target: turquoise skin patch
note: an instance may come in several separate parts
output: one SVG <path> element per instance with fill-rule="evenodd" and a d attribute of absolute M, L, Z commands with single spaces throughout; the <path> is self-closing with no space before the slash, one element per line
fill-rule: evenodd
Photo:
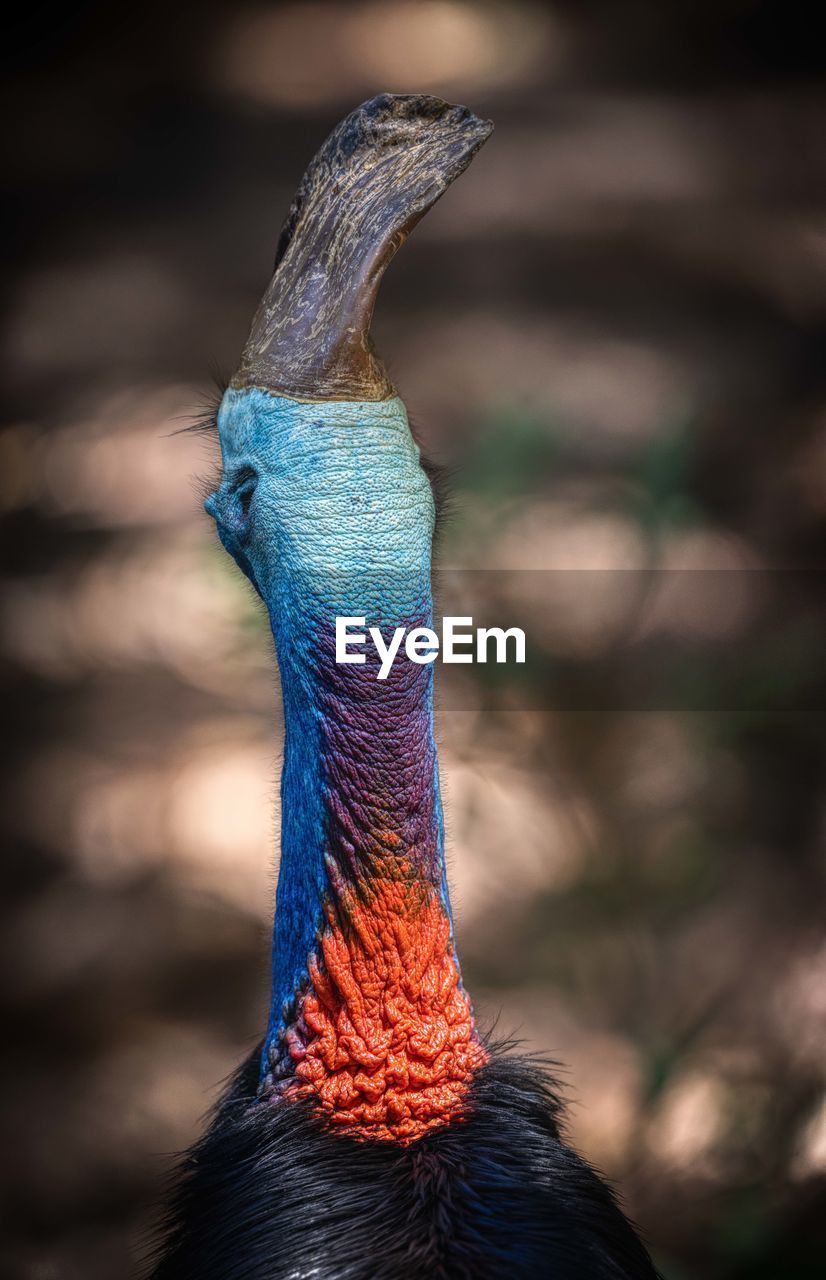
<path fill-rule="evenodd" d="M 395 627 L 432 626 L 431 551 L 434 516 L 432 493 L 401 401 L 306 403 L 254 389 L 226 391 L 217 417 L 224 465 L 221 486 L 205 501 L 223 543 L 266 603 L 276 644 L 285 714 L 285 747 L 281 784 L 282 836 L 272 957 L 272 1004 L 262 1070 L 269 1071 L 322 927 L 331 866 L 349 865 L 356 880 L 366 872 L 372 828 L 400 828 L 403 854 L 421 865 L 423 874 L 438 886 L 449 916 L 443 849 L 444 841 L 432 712 L 432 668 L 398 660 L 390 677 L 377 686 L 370 666 L 339 666 L 334 659 L 335 616 L 362 616 L 390 635 Z M 400 779 L 393 764 L 413 748 L 419 764 Z M 343 796 L 330 779 L 357 774 L 357 793 Z M 346 823 L 349 812 L 356 812 L 356 831 L 364 833 L 364 849 Z"/>

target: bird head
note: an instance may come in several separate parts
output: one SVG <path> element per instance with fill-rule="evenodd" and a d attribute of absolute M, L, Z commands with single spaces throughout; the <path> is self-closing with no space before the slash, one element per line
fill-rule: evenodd
<path fill-rule="evenodd" d="M 462 171 L 491 132 L 492 124 L 433 97 L 382 95 L 360 106 L 337 126 L 306 171 L 280 235 L 272 280 L 258 309 L 239 365 L 217 413 L 222 456 L 222 482 L 205 504 L 217 524 L 222 541 L 276 616 L 276 605 L 288 579 L 345 580 L 342 608 L 356 587 L 387 568 L 402 576 L 429 567 L 434 501 L 403 406 L 370 339 L 370 326 L 378 288 L 386 267 L 413 227 Z"/>

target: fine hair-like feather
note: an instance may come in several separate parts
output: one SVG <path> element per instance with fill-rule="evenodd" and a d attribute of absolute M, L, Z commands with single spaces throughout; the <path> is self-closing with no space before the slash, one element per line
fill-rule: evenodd
<path fill-rule="evenodd" d="M 304 1102 L 278 1105 L 258 1097 L 258 1049 L 240 1069 L 217 1108 L 207 1133 L 185 1158 L 167 1222 L 167 1239 L 154 1280 L 511 1280 L 654 1280 L 656 1273 L 646 1251 L 605 1183 L 560 1137 L 560 1099 L 542 1068 L 530 1059 L 505 1053 L 503 1045 L 489 1045 L 490 1059 L 472 1082 L 466 1117 L 406 1147 L 361 1141 L 329 1130 Z"/>

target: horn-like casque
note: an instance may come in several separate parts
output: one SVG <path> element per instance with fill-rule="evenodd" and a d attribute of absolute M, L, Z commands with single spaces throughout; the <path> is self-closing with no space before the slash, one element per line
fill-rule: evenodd
<path fill-rule="evenodd" d="M 258 309 L 233 386 L 257 386 L 299 400 L 382 400 L 394 394 L 392 383 L 370 340 L 370 326 L 378 288 L 386 267 L 413 227 L 467 166 L 494 127 L 462 107 L 428 96 L 383 94 L 358 107 L 335 128 L 306 171 L 279 237 L 273 277 Z"/>

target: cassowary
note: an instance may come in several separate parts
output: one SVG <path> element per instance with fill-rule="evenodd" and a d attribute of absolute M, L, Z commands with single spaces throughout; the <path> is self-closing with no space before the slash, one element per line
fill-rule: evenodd
<path fill-rule="evenodd" d="M 272 1004 L 265 1039 L 232 1081 L 207 1131 L 184 1160 L 154 1274 L 157 1280 L 483 1280 L 494 1277 L 549 1277 L 564 1280 L 655 1277 L 650 1259 L 604 1182 L 560 1139 L 560 1107 L 552 1084 L 535 1064 L 487 1041 L 477 1029 L 454 949 L 432 705 L 433 668 L 400 654 L 383 680 L 369 648 L 348 664 L 336 661 L 335 618 L 360 617 L 383 634 L 430 626 L 434 493 L 404 410 L 368 336 L 376 294 L 384 269 L 411 229 L 468 164 L 493 128 L 466 110 L 430 97 L 383 95 L 363 105 L 336 127 L 306 172 L 281 233 L 272 280 L 256 315 L 242 359 L 216 414 L 223 462 L 220 485 L 205 502 L 224 546 L 257 590 L 270 615 L 281 679 L 285 723 L 280 864 L 272 957 Z"/>

